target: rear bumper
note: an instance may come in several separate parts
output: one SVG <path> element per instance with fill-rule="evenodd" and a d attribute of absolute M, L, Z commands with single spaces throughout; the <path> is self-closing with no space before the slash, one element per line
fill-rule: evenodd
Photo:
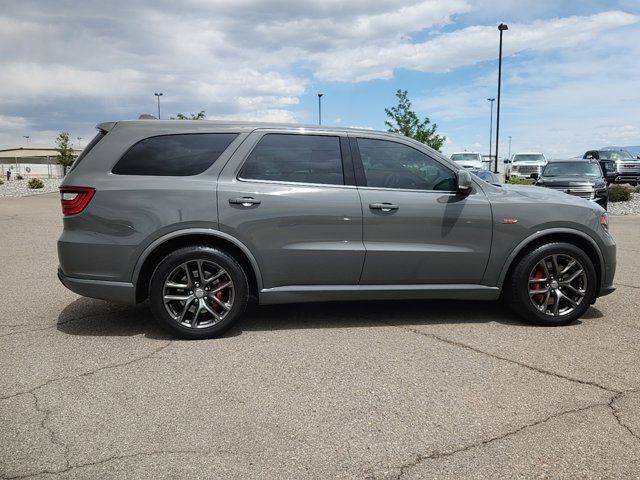
<path fill-rule="evenodd" d="M 87 297 L 105 300 L 119 303 L 132 304 L 136 304 L 135 286 L 131 283 L 75 278 L 66 276 L 59 267 L 58 272 L 58 278 L 65 287 L 77 294 Z"/>

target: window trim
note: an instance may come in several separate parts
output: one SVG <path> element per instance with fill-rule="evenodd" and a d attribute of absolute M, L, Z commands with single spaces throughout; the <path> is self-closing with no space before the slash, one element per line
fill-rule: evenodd
<path fill-rule="evenodd" d="M 345 188 L 355 188 L 355 180 L 349 173 L 349 165 L 353 171 L 352 151 L 345 148 L 349 146 L 347 136 L 339 132 L 310 132 L 288 131 L 262 131 L 257 138 L 238 166 L 234 176 L 236 181 L 246 183 L 255 183 L 281 185 L 300 185 L 316 187 Z M 278 180 L 272 180 L 244 178 L 240 176 L 242 170 L 250 156 L 258 146 L 261 140 L 268 135 L 300 135 L 305 137 L 316 136 L 337 138 L 339 142 L 341 165 L 344 184 L 335 184 L 304 182 L 297 182 Z"/>
<path fill-rule="evenodd" d="M 354 136 L 350 136 L 350 143 L 357 185 L 359 189 L 392 191 L 397 192 L 417 192 L 430 193 L 449 194 L 458 195 L 457 190 L 437 190 L 415 189 L 409 189 L 386 187 L 379 187 L 367 185 L 366 177 L 357 141 L 358 139 L 369 140 L 376 140 L 394 143 L 413 149 L 427 157 L 452 173 L 457 183 L 458 177 L 457 171 L 453 170 L 429 154 L 413 146 L 395 139 L 382 138 L 370 136 L 358 135 Z"/>
<path fill-rule="evenodd" d="M 229 150 L 233 144 L 237 142 L 239 138 L 246 139 L 242 137 L 242 132 L 238 131 L 216 131 L 212 132 L 200 132 L 160 133 L 140 138 L 127 148 L 111 166 L 108 173 L 110 175 L 115 175 L 119 177 L 143 177 L 166 178 L 191 178 L 206 174 L 211 169 L 215 166 L 219 159 L 223 157 Z M 192 175 L 161 175 L 139 174 L 124 174 L 114 173 L 113 171 L 118 164 L 135 146 L 144 141 L 154 138 L 172 136 L 197 135 L 219 135 L 222 134 L 231 134 L 236 136 L 221 153 L 206 169 L 199 173 Z"/>

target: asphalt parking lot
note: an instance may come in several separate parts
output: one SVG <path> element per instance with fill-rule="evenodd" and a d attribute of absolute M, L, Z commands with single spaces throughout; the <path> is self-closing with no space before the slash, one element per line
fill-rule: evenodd
<path fill-rule="evenodd" d="M 612 217 L 611 227 L 618 244 L 617 292 L 598 301 L 579 323 L 561 329 L 524 325 L 495 303 L 461 302 L 368 302 L 257 307 L 224 338 L 197 342 L 172 340 L 153 323 L 148 306 L 129 307 L 78 297 L 58 283 L 55 243 L 62 224 L 57 194 L 0 199 L 0 399 L 0 472 L 4 478 L 379 478 L 532 478 L 640 478 L 640 216 Z"/>

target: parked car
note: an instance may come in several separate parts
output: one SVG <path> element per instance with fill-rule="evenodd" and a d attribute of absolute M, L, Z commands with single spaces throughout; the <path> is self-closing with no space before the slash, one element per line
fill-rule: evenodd
<path fill-rule="evenodd" d="M 481 170 L 471 169 L 469 172 L 477 176 L 486 182 L 494 185 L 498 186 L 502 184 L 498 176 L 489 170 Z"/>
<path fill-rule="evenodd" d="M 512 178 L 529 179 L 534 173 L 539 175 L 547 162 L 546 158 L 542 153 L 536 152 L 525 152 L 521 153 L 514 153 L 510 159 L 505 161 L 505 179 L 509 180 Z"/>
<path fill-rule="evenodd" d="M 483 169 L 483 159 L 481 154 L 476 152 L 456 152 L 451 155 L 450 159 L 455 162 L 462 167 L 472 169 Z"/>
<path fill-rule="evenodd" d="M 593 159 L 598 160 L 608 183 L 629 183 L 635 187 L 640 181 L 640 156 L 634 159 L 633 156 L 624 150 L 589 150 L 583 156 L 584 159 Z"/>
<path fill-rule="evenodd" d="M 579 197 L 597 203 L 606 209 L 608 202 L 608 190 L 606 180 L 597 160 L 589 160 L 589 161 L 570 159 L 572 160 L 550 160 L 544 168 L 541 175 L 536 180 L 535 185 L 561 191 L 565 193 Z"/>
<path fill-rule="evenodd" d="M 517 314 L 533 323 L 562 326 L 579 318 L 598 297 L 612 292 L 617 250 L 609 232 L 606 212 L 598 205 L 554 191 L 525 186 L 491 186 L 424 144 L 399 135 L 366 130 L 292 125 L 182 121 L 137 120 L 99 124 L 98 133 L 64 179 L 60 189 L 64 228 L 58 243 L 59 277 L 63 284 L 79 295 L 132 304 L 148 299 L 154 317 L 173 334 L 186 338 L 205 338 L 219 335 L 241 317 L 250 299 L 265 304 L 342 300 L 421 299 L 497 300 L 502 295 Z"/>

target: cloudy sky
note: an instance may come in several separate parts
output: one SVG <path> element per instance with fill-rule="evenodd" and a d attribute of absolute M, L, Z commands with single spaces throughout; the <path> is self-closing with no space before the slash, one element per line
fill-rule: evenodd
<path fill-rule="evenodd" d="M 512 150 L 541 150 L 552 156 L 576 155 L 591 147 L 640 144 L 640 4 L 635 0 L 389 0 L 333 0 L 311 1 L 275 0 L 162 0 L 56 1 L 4 0 L 0 15 L 0 149 L 27 145 L 23 135 L 30 135 L 29 146 L 52 146 L 58 131 L 65 130 L 86 144 L 99 121 L 136 118 L 142 113 L 157 113 L 155 92 L 162 92 L 162 117 L 205 109 L 208 118 L 317 123 L 317 92 L 323 92 L 323 119 L 326 124 L 384 129 L 384 108 L 394 104 L 396 89 L 407 89 L 418 112 L 431 118 L 448 138 L 444 153 L 460 149 L 489 151 L 489 97 L 496 97 L 498 37 L 497 24 L 508 23 L 504 46 L 501 135 L 501 152 L 508 150 L 508 136 L 512 136 Z"/>

